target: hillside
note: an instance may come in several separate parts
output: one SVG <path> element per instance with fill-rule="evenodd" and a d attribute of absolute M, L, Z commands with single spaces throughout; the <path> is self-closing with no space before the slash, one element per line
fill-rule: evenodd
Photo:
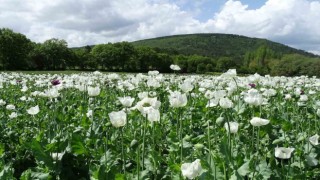
<path fill-rule="evenodd" d="M 156 70 L 166 73 L 172 72 L 170 65 L 175 64 L 181 67 L 181 73 L 203 73 L 224 72 L 230 69 L 237 69 L 238 73 L 247 74 L 253 73 L 292 76 L 299 75 L 320 76 L 320 57 L 307 52 L 289 47 L 285 45 L 264 39 L 252 38 L 237 35 L 221 34 L 200 34 L 178 35 L 142 40 L 134 42 L 123 42 L 107 43 L 81 47 L 77 48 L 68 48 L 66 41 L 62 39 L 51 38 L 42 43 L 35 43 L 28 39 L 25 35 L 18 33 L 6 28 L 0 28 L 0 70 L 94 70 L 128 72 L 147 72 L 150 70 Z"/>
<path fill-rule="evenodd" d="M 171 49 L 176 50 L 179 54 L 190 55 L 199 55 L 218 58 L 217 57 L 227 56 L 238 57 L 243 57 L 245 53 L 257 50 L 260 46 L 265 46 L 279 54 L 298 54 L 310 57 L 316 57 L 316 55 L 281 44 L 264 39 L 254 38 L 250 38 L 245 36 L 226 34 L 219 34 L 212 33 L 208 34 L 196 34 L 180 35 L 168 36 L 150 39 L 140 40 L 131 43 L 135 46 L 146 46 L 150 47 L 170 50 Z"/>

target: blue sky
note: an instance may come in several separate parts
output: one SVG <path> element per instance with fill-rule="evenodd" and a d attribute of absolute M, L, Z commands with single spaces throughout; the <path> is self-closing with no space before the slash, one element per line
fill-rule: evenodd
<path fill-rule="evenodd" d="M 69 46 L 72 47 L 122 41 L 132 41 L 169 35 L 199 33 L 216 33 L 237 34 L 251 37 L 264 38 L 307 51 L 320 54 L 320 0 L 53 0 L 29 0 L 25 1 L 17 0 L 0 0 L 0 28 L 7 27 L 24 34 L 34 42 L 43 42 L 51 38 L 57 38 L 66 40 Z"/>

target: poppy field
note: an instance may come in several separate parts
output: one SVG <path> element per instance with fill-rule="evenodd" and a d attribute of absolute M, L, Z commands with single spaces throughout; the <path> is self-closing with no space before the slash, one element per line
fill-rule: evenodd
<path fill-rule="evenodd" d="M 44 180 L 51 179 L 107 180 L 114 179 L 202 179 L 206 180 L 223 179 L 320 179 L 319 157 L 320 149 L 318 134 L 320 129 L 320 78 L 307 76 L 291 77 L 276 77 L 259 75 L 237 76 L 236 70 L 232 69 L 219 76 L 203 75 L 187 75 L 179 74 L 179 66 L 170 65 L 175 74 L 162 74 L 157 71 L 150 71 L 146 74 L 120 74 L 99 72 L 70 74 L 48 74 L 0 73 L 0 179 Z"/>

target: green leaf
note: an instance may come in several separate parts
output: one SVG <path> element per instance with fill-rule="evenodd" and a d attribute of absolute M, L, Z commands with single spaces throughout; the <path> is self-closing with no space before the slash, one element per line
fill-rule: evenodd
<path fill-rule="evenodd" d="M 155 170 L 154 169 L 154 166 L 152 162 L 152 158 L 151 160 L 152 157 L 148 158 L 145 158 L 144 164 L 146 169 L 146 170 L 151 171 Z"/>
<path fill-rule="evenodd" d="M 207 160 L 208 165 L 209 163 L 209 167 L 213 178 L 214 177 L 216 179 L 221 179 L 223 178 L 223 174 L 220 170 L 218 166 L 218 163 L 215 161 L 214 157 L 215 157 L 213 152 L 211 151 L 210 155 L 208 155 Z"/>
<path fill-rule="evenodd" d="M 52 178 L 49 173 L 44 173 L 36 172 L 32 172 L 31 177 L 33 178 L 31 179 L 43 180 L 47 180 Z"/>
<path fill-rule="evenodd" d="M 266 161 L 262 161 L 258 166 L 259 170 L 258 169 L 259 173 L 260 174 L 263 176 L 263 179 L 269 179 L 271 177 L 272 173 L 272 172 Z"/>
<path fill-rule="evenodd" d="M 0 146 L 0 158 L 2 156 L 5 151 L 5 147 L 4 144 L 1 143 Z"/>
<path fill-rule="evenodd" d="M 125 178 L 124 174 L 118 174 L 120 173 L 116 174 L 115 179 L 116 180 L 125 180 Z"/>
<path fill-rule="evenodd" d="M 226 137 L 224 137 L 220 144 L 220 152 L 224 155 L 225 159 L 225 161 L 228 165 L 230 162 L 230 157 L 231 159 L 230 155 L 230 151 L 228 147 L 228 138 Z"/>
<path fill-rule="evenodd" d="M 103 165 L 105 164 L 109 166 L 110 167 L 112 166 L 114 161 L 115 161 L 115 159 L 112 153 L 110 153 L 112 152 L 108 150 L 101 158 L 100 160 L 100 164 Z"/>
<path fill-rule="evenodd" d="M 34 140 L 33 140 L 30 146 L 32 151 L 33 151 L 33 155 L 34 155 L 37 161 L 42 162 L 50 169 L 54 169 L 53 159 L 52 158 L 49 153 L 45 152 L 41 145 L 38 141 Z"/>
<path fill-rule="evenodd" d="M 279 137 L 281 138 L 276 139 L 271 143 L 273 144 L 278 144 L 284 142 L 284 138 L 283 137 Z"/>
<path fill-rule="evenodd" d="M 31 169 L 26 169 L 28 170 L 25 170 L 22 174 L 20 178 L 20 180 L 32 180 L 32 175 L 31 177 L 32 172 Z"/>
<path fill-rule="evenodd" d="M 292 125 L 291 122 L 285 121 L 282 123 L 282 127 L 283 131 L 290 131 L 292 129 Z"/>
<path fill-rule="evenodd" d="M 79 135 L 75 134 L 73 134 L 71 145 L 72 149 L 72 152 L 77 155 L 83 155 L 81 154 L 88 155 L 88 153 L 87 149 L 84 144 L 83 141 L 84 138 Z"/>
<path fill-rule="evenodd" d="M 106 169 L 105 165 L 101 165 L 103 166 L 100 166 L 98 173 L 98 180 L 107 180 L 107 176 Z"/>
<path fill-rule="evenodd" d="M 241 179 L 241 175 L 240 177 L 237 176 L 239 176 L 237 172 L 234 172 L 231 176 L 229 180 L 236 180 Z"/>
<path fill-rule="evenodd" d="M 2 180 L 2 179 L 4 180 L 15 179 L 13 176 L 13 168 L 12 168 L 9 166 L 4 166 L 3 170 L 0 172 L 0 179 Z"/>
<path fill-rule="evenodd" d="M 188 148 L 193 147 L 192 143 L 189 142 L 184 139 L 183 140 L 183 148 Z"/>
<path fill-rule="evenodd" d="M 243 164 L 242 165 L 237 171 L 241 176 L 245 176 L 250 173 L 249 162 L 251 161 L 248 161 Z"/>
<path fill-rule="evenodd" d="M 170 169 L 174 172 L 179 172 L 180 174 L 181 169 L 179 164 L 172 164 L 171 166 L 170 164 Z"/>

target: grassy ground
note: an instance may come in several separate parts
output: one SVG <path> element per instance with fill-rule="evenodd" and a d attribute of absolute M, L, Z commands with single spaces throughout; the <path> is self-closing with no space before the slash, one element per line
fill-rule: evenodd
<path fill-rule="evenodd" d="M 13 72 L 18 73 L 35 74 L 71 74 L 84 73 L 88 73 L 93 72 L 95 71 L 91 71 L 71 70 L 60 70 L 58 71 L 0 71 L 0 73 L 2 72 L 9 73 Z M 136 74 L 140 72 L 119 72 L 105 71 L 101 71 L 99 72 L 106 73 L 114 73 L 127 74 L 125 73 Z M 218 76 L 222 74 L 221 72 L 207 72 L 202 75 L 211 75 Z M 182 73 L 183 75 L 190 74 L 198 74 L 196 73 Z M 238 76 L 247 76 L 243 74 L 242 75 L 238 74 Z M 163 74 L 172 74 L 170 73 L 160 73 Z"/>
<path fill-rule="evenodd" d="M 0 71 L 3 72 L 9 73 L 12 72 L 20 73 L 35 74 L 69 74 L 82 73 L 86 72 L 90 73 L 88 72 L 94 72 L 92 71 L 82 71 L 70 70 L 67 70 L 63 71 Z"/>

